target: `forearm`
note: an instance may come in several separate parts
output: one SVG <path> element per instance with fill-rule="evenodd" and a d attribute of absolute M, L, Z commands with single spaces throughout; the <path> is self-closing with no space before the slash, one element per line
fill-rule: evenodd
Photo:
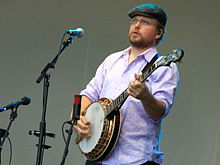
<path fill-rule="evenodd" d="M 160 119 L 164 114 L 165 112 L 166 106 L 164 102 L 156 99 L 155 98 L 152 94 L 148 92 L 144 98 L 140 99 L 144 108 L 145 112 L 154 120 L 156 121 Z"/>
<path fill-rule="evenodd" d="M 158 100 L 152 95 L 147 86 L 143 83 L 137 80 L 130 82 L 128 88 L 128 94 L 132 96 L 141 101 L 145 111 L 152 119 L 156 121 L 160 119 L 163 115 L 165 113 L 166 107 L 165 103 L 162 101 Z M 135 78 L 137 79 L 140 77 L 136 74 L 135 73 Z"/>
<path fill-rule="evenodd" d="M 87 108 L 92 102 L 88 97 L 83 95 L 82 97 L 81 104 L 81 115 L 85 116 L 84 115 L 86 114 L 86 110 Z"/>

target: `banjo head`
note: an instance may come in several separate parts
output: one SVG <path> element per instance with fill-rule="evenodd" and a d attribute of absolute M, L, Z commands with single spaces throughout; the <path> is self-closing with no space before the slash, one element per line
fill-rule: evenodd
<path fill-rule="evenodd" d="M 103 131 L 104 121 L 104 112 L 102 106 L 99 102 L 94 102 L 94 103 L 90 105 L 87 109 L 86 116 L 85 114 L 86 119 L 90 122 L 91 126 L 91 132 L 92 136 L 88 138 L 84 138 L 80 141 L 79 146 L 82 152 L 86 154 L 87 153 L 91 152 L 95 147 L 99 140 L 99 137 L 101 137 L 102 129 Z"/>

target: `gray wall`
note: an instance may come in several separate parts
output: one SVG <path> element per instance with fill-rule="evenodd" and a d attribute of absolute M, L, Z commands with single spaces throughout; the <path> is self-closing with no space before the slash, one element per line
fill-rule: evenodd
<path fill-rule="evenodd" d="M 85 31 L 84 38 L 76 38 L 73 44 L 69 46 L 60 58 L 55 69 L 51 74 L 51 81 L 49 91 L 48 107 L 46 116 L 47 130 L 57 133 L 55 139 L 47 138 L 45 143 L 53 147 L 44 153 L 44 164 L 48 165 L 59 164 L 61 160 L 64 148 L 64 144 L 61 133 L 62 122 L 68 120 L 72 105 L 73 95 L 78 93 L 92 77 L 97 67 L 108 54 L 125 48 L 129 45 L 127 41 L 128 23 L 127 10 L 134 6 L 143 3 L 156 3 L 162 6 L 167 12 L 169 16 L 167 27 L 167 35 L 164 43 L 158 47 L 161 54 L 165 54 L 174 48 L 182 48 L 185 52 L 183 63 L 179 65 L 181 77 L 181 82 L 176 102 L 171 112 L 164 122 L 161 148 L 165 153 L 164 165 L 208 165 L 218 165 L 220 160 L 220 103 L 219 76 L 218 72 L 220 68 L 218 62 L 220 60 L 218 47 L 219 43 L 219 5 L 218 0 L 196 0 L 192 1 L 188 0 L 183 1 L 173 0 L 166 1 L 122 0 L 113 0 L 109 1 L 103 0 L 61 0 L 6 0 L 0 0 L 0 74 L 1 78 L 0 87 L 0 105 L 3 106 L 24 96 L 28 96 L 32 98 L 31 104 L 27 106 L 19 106 L 18 115 L 10 130 L 10 136 L 13 146 L 13 156 L 12 165 L 26 165 L 35 164 L 36 159 L 38 138 L 27 134 L 29 130 L 38 130 L 42 112 L 42 91 L 43 83 L 39 84 L 34 83 L 44 66 L 53 59 L 57 52 L 63 32 L 68 29 L 83 27 Z M 83 164 L 83 157 L 79 151 L 78 146 L 74 144 L 75 135 L 73 135 L 66 164 Z M 0 128 L 6 128 L 9 121 L 10 110 L 0 114 Z M 2 164 L 8 164 L 9 154 L 9 142 L 5 141 L 2 153 Z"/>

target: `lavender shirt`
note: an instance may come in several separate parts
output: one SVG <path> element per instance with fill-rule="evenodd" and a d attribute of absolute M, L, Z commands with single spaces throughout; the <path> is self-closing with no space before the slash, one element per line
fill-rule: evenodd
<path fill-rule="evenodd" d="M 115 147 L 109 156 L 103 161 L 100 163 L 111 165 L 138 165 L 148 161 L 152 161 L 161 164 L 163 159 L 163 154 L 159 149 L 159 144 L 160 140 L 162 119 L 168 114 L 174 99 L 179 79 L 179 73 L 176 64 L 172 63 L 171 67 L 161 66 L 148 77 L 147 86 L 156 99 L 163 101 L 166 105 L 166 112 L 157 122 L 150 118 L 144 110 L 140 101 L 130 96 L 128 98 L 121 108 L 122 119 L 122 123 L 120 135 Z M 134 80 L 134 73 L 140 73 L 143 68 L 153 57 L 158 52 L 154 46 L 153 48 L 149 49 L 138 56 L 135 60 L 128 64 L 128 60 L 130 48 L 124 50 L 110 55 L 104 61 L 98 68 L 94 78 L 89 83 L 83 91 L 80 93 L 89 97 L 91 101 L 94 101 L 104 97 L 111 99 L 115 99 L 119 95 L 128 87 L 129 82 Z"/>

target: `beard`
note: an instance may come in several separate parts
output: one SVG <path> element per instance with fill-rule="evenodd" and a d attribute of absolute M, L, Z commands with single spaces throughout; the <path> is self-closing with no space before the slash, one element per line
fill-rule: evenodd
<path fill-rule="evenodd" d="M 147 43 L 147 41 L 143 39 L 141 35 L 135 37 L 131 35 L 133 34 L 131 34 L 128 36 L 129 40 L 129 41 L 133 47 L 135 47 L 141 49 L 149 47 L 149 45 L 152 45 L 152 43 L 148 41 Z"/>

